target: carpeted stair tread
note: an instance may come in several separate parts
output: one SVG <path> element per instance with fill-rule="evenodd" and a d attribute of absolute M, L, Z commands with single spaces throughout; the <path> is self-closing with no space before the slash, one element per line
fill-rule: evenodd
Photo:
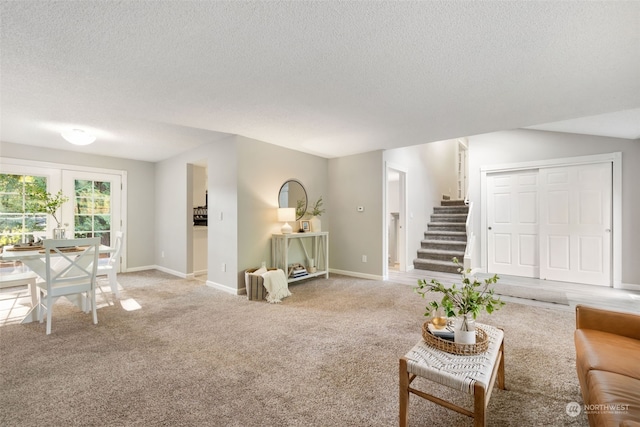
<path fill-rule="evenodd" d="M 466 206 L 464 200 L 442 200 L 441 202 L 441 206 Z"/>
<path fill-rule="evenodd" d="M 417 249 L 418 253 L 429 254 L 446 255 L 457 256 L 464 255 L 464 251 L 462 250 L 445 250 L 433 249 L 429 249 L 419 248 L 421 249 Z"/>
<path fill-rule="evenodd" d="M 442 214 L 446 213 L 459 214 L 467 213 L 468 211 L 468 207 L 466 206 L 447 206 L 445 207 L 434 207 L 434 213 L 437 214 Z"/>
<path fill-rule="evenodd" d="M 425 231 L 424 234 L 425 240 L 443 240 L 462 241 L 466 241 L 466 232 L 446 231 Z"/>
<path fill-rule="evenodd" d="M 457 223 L 465 223 L 468 215 L 465 213 L 445 213 L 441 214 L 431 214 L 431 222 Z"/>
<path fill-rule="evenodd" d="M 414 268 L 418 269 L 451 273 L 458 273 L 458 266 L 451 261 L 447 261 L 427 259 L 422 259 L 418 258 L 414 260 Z"/>
<path fill-rule="evenodd" d="M 425 249 L 430 245 L 445 245 L 453 247 L 459 247 L 463 249 L 467 248 L 466 247 L 466 240 L 464 241 L 448 240 L 440 240 L 426 239 L 421 241 L 421 243 Z"/>

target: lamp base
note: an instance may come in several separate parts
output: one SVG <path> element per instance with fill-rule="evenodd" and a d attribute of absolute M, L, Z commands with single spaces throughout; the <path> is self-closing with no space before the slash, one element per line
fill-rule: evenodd
<path fill-rule="evenodd" d="M 292 232 L 292 227 L 287 223 L 285 223 L 281 228 L 281 233 L 284 234 L 291 234 Z"/>

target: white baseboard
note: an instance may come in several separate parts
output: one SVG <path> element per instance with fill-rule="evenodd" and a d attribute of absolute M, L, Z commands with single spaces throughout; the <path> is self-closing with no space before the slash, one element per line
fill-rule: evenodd
<path fill-rule="evenodd" d="M 621 284 L 618 288 L 617 286 L 616 289 L 630 290 L 635 291 L 640 291 L 640 285 L 636 284 L 632 284 L 622 283 Z"/>
<path fill-rule="evenodd" d="M 341 270 L 333 269 L 330 268 L 329 270 L 331 274 L 332 273 L 344 275 L 354 277 L 380 281 L 384 280 L 383 276 L 379 275 L 375 275 L 357 272 Z"/>
<path fill-rule="evenodd" d="M 154 268 L 165 273 L 173 275 L 182 278 L 189 278 L 189 275 L 181 272 L 166 268 L 167 267 L 157 266 L 157 264 Z"/>
<path fill-rule="evenodd" d="M 150 266 L 130 267 L 128 268 L 124 271 L 122 272 L 135 272 L 151 270 L 157 269 L 157 266 L 155 265 L 150 265 Z"/>
<path fill-rule="evenodd" d="M 246 293 L 246 289 L 245 288 L 239 289 L 233 288 L 226 285 L 207 280 L 206 283 L 207 286 L 223 291 L 230 294 L 236 295 L 240 295 Z"/>

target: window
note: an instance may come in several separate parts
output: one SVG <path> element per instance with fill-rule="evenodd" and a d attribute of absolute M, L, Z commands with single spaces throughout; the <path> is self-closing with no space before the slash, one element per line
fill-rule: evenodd
<path fill-rule="evenodd" d="M 37 237 L 46 236 L 47 224 L 47 213 L 28 213 L 29 196 L 27 196 L 31 187 L 47 190 L 47 178 L 42 176 L 15 174 L 0 174 L 0 247 L 33 240 Z"/>

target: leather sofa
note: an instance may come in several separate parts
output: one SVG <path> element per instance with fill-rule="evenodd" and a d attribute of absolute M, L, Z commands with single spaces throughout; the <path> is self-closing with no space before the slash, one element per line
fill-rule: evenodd
<path fill-rule="evenodd" d="M 582 409 L 587 413 L 590 426 L 640 427 L 640 315 L 577 305 L 576 310 L 576 330 L 574 336 L 576 351 L 577 372 L 584 402 Z"/>

